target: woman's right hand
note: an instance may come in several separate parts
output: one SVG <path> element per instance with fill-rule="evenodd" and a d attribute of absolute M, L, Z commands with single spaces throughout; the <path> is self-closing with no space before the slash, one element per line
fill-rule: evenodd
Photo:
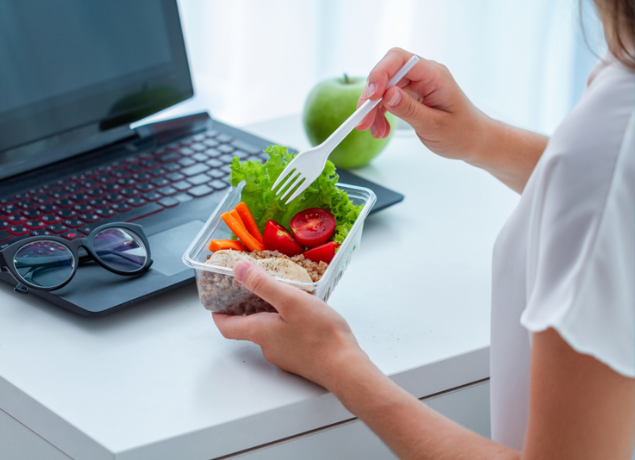
<path fill-rule="evenodd" d="M 385 138 L 390 132 L 390 126 L 385 117 L 386 110 L 404 120 L 413 127 L 423 144 L 435 153 L 448 158 L 468 160 L 477 154 L 487 132 L 487 125 L 491 120 L 476 108 L 461 90 L 446 67 L 434 61 L 421 58 L 396 87 L 385 89 L 389 80 L 414 54 L 399 48 L 392 48 L 382 59 L 370 73 L 367 84 L 358 102 L 358 107 L 368 99 L 375 100 L 383 98 L 382 102 L 357 126 L 358 130 L 370 129 L 374 138 Z"/>

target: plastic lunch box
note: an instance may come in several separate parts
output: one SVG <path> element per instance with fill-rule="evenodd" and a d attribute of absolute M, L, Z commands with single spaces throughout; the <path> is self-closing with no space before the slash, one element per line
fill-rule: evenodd
<path fill-rule="evenodd" d="M 242 182 L 235 188 L 230 188 L 215 210 L 184 254 L 182 259 L 185 265 L 194 269 L 196 278 L 199 297 L 205 308 L 214 312 L 245 315 L 262 311 L 275 311 L 268 303 L 251 293 L 233 278 L 233 269 L 208 265 L 204 263 L 212 253 L 208 248 L 209 241 L 213 239 L 230 239 L 231 231 L 221 218 L 222 214 L 232 210 L 241 200 L 241 191 L 246 183 Z M 295 286 L 314 295 L 323 301 L 327 301 L 347 267 L 353 254 L 359 247 L 364 222 L 376 200 L 375 192 L 366 188 L 344 184 L 336 184 L 339 189 L 346 191 L 353 204 L 365 204 L 359 216 L 345 240 L 336 253 L 334 258 L 322 277 L 318 282 L 306 283 L 277 278 L 282 282 Z"/>

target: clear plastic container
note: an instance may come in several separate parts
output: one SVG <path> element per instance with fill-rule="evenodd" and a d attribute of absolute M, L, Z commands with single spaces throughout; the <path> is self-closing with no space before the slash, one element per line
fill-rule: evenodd
<path fill-rule="evenodd" d="M 235 188 L 229 189 L 219 205 L 186 251 L 183 257 L 184 264 L 194 269 L 200 300 L 206 309 L 216 312 L 238 315 L 246 315 L 263 311 L 276 311 L 272 306 L 249 291 L 234 279 L 232 269 L 228 268 L 212 266 L 205 263 L 211 253 L 207 246 L 212 239 L 230 239 L 231 231 L 221 218 L 222 214 L 232 210 L 241 200 L 241 192 L 244 185 L 244 181 Z M 348 235 L 319 281 L 310 283 L 296 282 L 278 278 L 282 282 L 300 288 L 326 302 L 346 269 L 354 252 L 359 248 L 364 221 L 375 203 L 376 197 L 371 189 L 344 184 L 337 184 L 338 188 L 345 191 L 354 204 L 365 204 L 359 216 Z"/>

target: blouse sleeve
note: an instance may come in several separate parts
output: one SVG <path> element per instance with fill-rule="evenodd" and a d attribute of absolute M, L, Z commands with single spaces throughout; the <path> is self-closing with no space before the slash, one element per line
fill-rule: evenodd
<path fill-rule="evenodd" d="M 537 332 L 552 327 L 578 352 L 591 355 L 625 376 L 635 377 L 635 115 L 631 105 L 619 124 L 612 123 L 607 130 L 617 136 L 615 146 L 597 144 L 598 126 L 592 126 L 584 133 L 584 126 L 563 126 L 564 133 L 554 133 L 552 148 L 559 150 L 543 165 L 532 209 L 527 258 L 527 303 L 520 322 L 528 331 Z M 567 142 L 571 135 L 579 137 L 575 143 Z"/>

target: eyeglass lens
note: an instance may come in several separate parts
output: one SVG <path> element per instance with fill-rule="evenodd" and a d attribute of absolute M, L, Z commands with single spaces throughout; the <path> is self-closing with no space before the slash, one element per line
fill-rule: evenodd
<path fill-rule="evenodd" d="M 18 250 L 15 254 L 13 263 L 15 268 L 24 281 L 33 285 L 45 288 L 49 288 L 60 285 L 69 279 L 72 275 L 75 261 L 72 253 L 70 249 L 62 244 L 52 241 L 37 241 L 25 245 Z"/>
<path fill-rule="evenodd" d="M 123 272 L 133 272 L 138 270 L 145 265 L 148 256 L 146 248 L 142 241 L 133 233 L 120 228 L 107 228 L 96 235 L 93 241 L 93 249 L 102 262 L 110 267 Z"/>

